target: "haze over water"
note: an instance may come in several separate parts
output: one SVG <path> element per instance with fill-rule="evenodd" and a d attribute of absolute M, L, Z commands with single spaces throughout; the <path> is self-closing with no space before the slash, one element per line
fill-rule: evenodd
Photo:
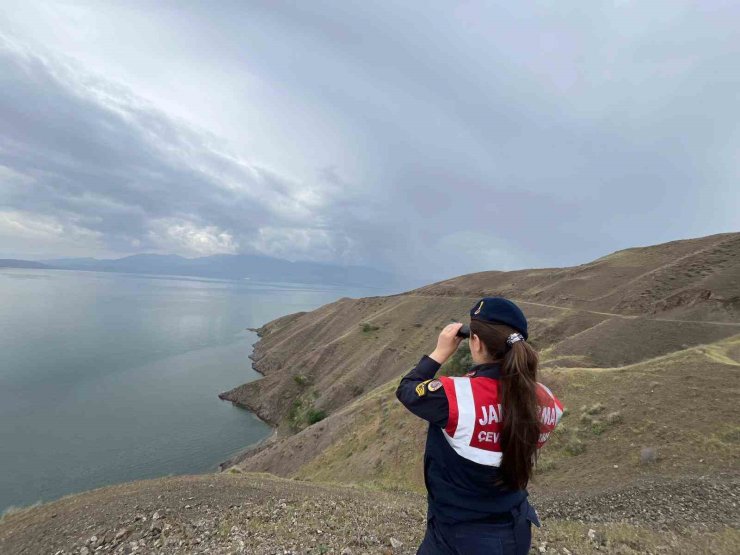
<path fill-rule="evenodd" d="M 83 272 L 6 269 L 0 271 L 0 512 L 10 506 L 21 506 L 108 484 L 165 475 L 209 471 L 238 450 L 267 436 L 270 428 L 251 413 L 218 399 L 217 394 L 258 377 L 248 358 L 257 335 L 246 330 L 285 314 L 311 309 L 344 296 L 365 296 L 384 292 L 362 289 L 208 280 Z"/>

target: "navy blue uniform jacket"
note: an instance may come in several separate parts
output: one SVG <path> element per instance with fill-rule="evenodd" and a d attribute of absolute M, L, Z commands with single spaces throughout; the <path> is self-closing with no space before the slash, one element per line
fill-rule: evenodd
<path fill-rule="evenodd" d="M 449 412 L 449 404 L 443 388 L 430 389 L 428 381 L 434 378 L 441 365 L 425 354 L 416 366 L 402 378 L 395 395 L 408 410 L 429 422 L 424 461 L 424 474 L 428 497 L 428 515 L 446 524 L 484 519 L 494 514 L 506 512 L 519 505 L 527 496 L 527 490 L 513 490 L 496 484 L 500 477 L 499 467 L 484 465 L 468 460 L 455 452 L 443 435 L 443 430 L 447 423 Z M 495 363 L 486 363 L 473 366 L 469 374 L 473 380 L 477 377 L 500 378 L 500 366 Z M 420 396 L 416 388 L 426 388 Z"/>

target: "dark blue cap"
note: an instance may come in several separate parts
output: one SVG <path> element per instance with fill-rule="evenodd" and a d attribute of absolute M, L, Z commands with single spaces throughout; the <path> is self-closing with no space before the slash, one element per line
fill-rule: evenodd
<path fill-rule="evenodd" d="M 470 318 L 479 320 L 507 325 L 523 335 L 526 340 L 528 337 L 528 330 L 527 321 L 521 309 L 514 303 L 502 297 L 486 297 L 479 300 L 470 310 Z"/>

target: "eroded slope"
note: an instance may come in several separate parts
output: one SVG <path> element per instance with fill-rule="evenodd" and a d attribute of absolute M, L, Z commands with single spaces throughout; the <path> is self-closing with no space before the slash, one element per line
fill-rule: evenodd
<path fill-rule="evenodd" d="M 250 408 L 280 427 L 278 437 L 240 460 L 240 468 L 316 480 L 368 483 L 387 488 L 422 489 L 421 459 L 425 428 L 396 402 L 393 392 L 401 375 L 433 348 L 439 329 L 452 319 L 466 319 L 470 306 L 482 295 L 503 294 L 516 299 L 529 317 L 532 343 L 541 351 L 543 372 L 571 411 L 544 454 L 541 467 L 542 483 L 553 489 L 596 488 L 605 476 L 623 485 L 643 476 L 679 476 L 706 471 L 733 471 L 730 462 L 739 454 L 736 406 L 740 323 L 737 311 L 740 251 L 740 234 L 728 234 L 619 252 L 576 268 L 511 272 L 486 272 L 449 280 L 401 295 L 340 300 L 312 312 L 282 318 L 264 326 L 254 354 L 255 366 L 266 377 L 226 393 L 224 397 Z M 645 466 L 638 464 L 642 447 L 657 448 L 657 463 Z M 668 302 L 677 296 L 688 299 L 684 304 Z M 693 298 L 690 291 L 709 290 Z M 709 449 L 716 455 L 702 457 Z"/>

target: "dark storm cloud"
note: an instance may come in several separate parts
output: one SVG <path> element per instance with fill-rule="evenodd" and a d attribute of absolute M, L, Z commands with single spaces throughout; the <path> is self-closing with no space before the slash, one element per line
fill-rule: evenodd
<path fill-rule="evenodd" d="M 737 207 L 738 195 L 730 193 L 737 176 L 737 167 L 716 155 L 738 141 L 737 109 L 732 99 L 740 92 L 740 76 L 733 68 L 740 44 L 733 28 L 739 10 L 723 4 L 685 5 L 592 7 L 568 11 L 507 5 L 489 9 L 479 4 L 464 4 L 451 14 L 416 8 L 400 12 L 351 14 L 303 5 L 304 11 L 267 9 L 267 16 L 297 26 L 326 47 L 315 56 L 334 50 L 367 72 L 367 90 L 379 89 L 387 94 L 370 92 L 360 108 L 350 94 L 332 99 L 346 110 L 364 114 L 363 125 L 385 148 L 375 152 L 400 206 L 408 209 L 428 245 L 439 235 L 460 230 L 481 233 L 508 245 L 515 264 L 521 250 L 546 263 L 573 262 L 612 248 L 721 230 L 713 224 L 718 217 L 725 226 L 739 223 L 724 209 L 722 199 Z M 354 40 L 314 23 L 330 17 L 337 29 L 352 29 Z"/>
<path fill-rule="evenodd" d="M 737 229 L 740 198 L 734 154 L 740 141 L 736 104 L 740 78 L 734 68 L 740 46 L 734 23 L 740 14 L 732 3 L 615 3 L 566 8 L 556 4 L 428 3 L 287 3 L 267 2 L 206 4 L 113 4 L 74 16 L 97 30 L 94 40 L 70 39 L 59 45 L 111 78 L 92 80 L 84 68 L 67 67 L 15 48 L 3 54 L 2 159 L 11 188 L 6 205 L 30 219 L 35 214 L 70 221 L 82 239 L 121 253 L 157 249 L 177 252 L 258 250 L 282 256 L 374 264 L 430 278 L 478 270 L 579 263 L 619 248 Z M 181 107 L 200 124 L 230 137 L 227 142 L 165 114 Z M 110 85 L 122 77 L 134 92 Z M 149 105 L 139 99 L 138 90 L 156 100 Z M 101 48 L 100 56 L 90 54 L 89 43 Z M 177 87 L 159 75 L 173 74 Z M 213 101 L 203 106 L 200 89 Z M 224 155 L 226 148 L 246 155 Z M 151 59 L 167 60 L 153 67 Z"/>
<path fill-rule="evenodd" d="M 15 178 L 3 180 L 2 203 L 6 210 L 23 212 L 28 218 L 38 215 L 96 233 L 105 248 L 116 251 L 169 249 L 194 253 L 200 252 L 250 250 L 250 243 L 264 226 L 283 228 L 300 227 L 312 231 L 306 222 L 321 205 L 321 199 L 305 195 L 303 188 L 267 171 L 213 149 L 213 138 L 195 133 L 127 93 L 55 60 L 44 58 L 6 40 L 0 54 L 0 165 L 11 169 Z M 327 254 L 296 251 L 296 255 Z"/>

